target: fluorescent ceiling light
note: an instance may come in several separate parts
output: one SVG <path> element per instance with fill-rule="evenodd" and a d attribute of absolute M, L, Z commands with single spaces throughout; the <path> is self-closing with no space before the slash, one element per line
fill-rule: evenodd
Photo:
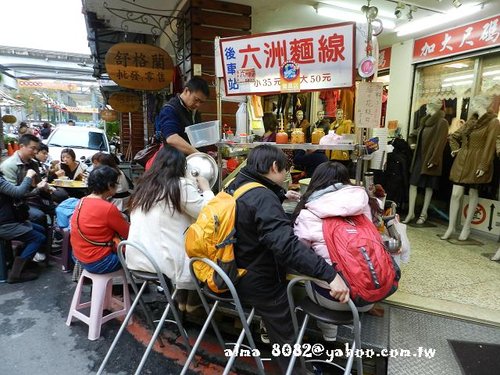
<path fill-rule="evenodd" d="M 488 71 L 483 73 L 482 76 L 490 76 L 500 74 L 500 70 L 491 70 L 493 71 Z"/>
<path fill-rule="evenodd" d="M 470 80 L 465 80 L 463 81 L 451 82 L 442 84 L 441 87 L 442 87 L 461 86 L 473 84 L 471 83 L 474 81 Z"/>
<path fill-rule="evenodd" d="M 449 82 L 465 80 L 475 77 L 474 76 L 473 74 L 468 74 L 466 75 L 462 75 L 458 76 L 448 77 L 444 79 L 443 78 L 443 82 Z"/>
<path fill-rule="evenodd" d="M 365 15 L 360 11 L 356 12 L 348 10 L 344 10 L 326 5 L 320 3 L 316 5 L 316 10 L 319 15 L 341 20 L 350 21 L 363 24 L 367 22 Z M 396 25 L 393 21 L 386 19 L 381 18 L 382 24 L 385 29 L 394 29 Z"/>
<path fill-rule="evenodd" d="M 463 63 L 454 63 L 450 64 L 444 65 L 446 67 L 459 69 L 468 67 L 470 65 Z"/>
<path fill-rule="evenodd" d="M 492 80 L 500 80 L 500 76 L 496 76 L 492 78 L 494 79 Z"/>
<path fill-rule="evenodd" d="M 337 7 L 351 10 L 357 12 L 361 12 L 361 8 L 359 5 L 348 2 L 336 1 L 330 1 L 329 0 L 322 2 L 325 6 L 329 6 L 328 5 Z M 393 13 L 378 9 L 378 16 L 391 19 L 395 19 L 396 18 L 394 14 Z"/>
<path fill-rule="evenodd" d="M 407 23 L 396 28 L 397 35 L 399 37 L 419 32 L 436 26 L 437 25 L 441 25 L 455 21 L 469 16 L 480 11 L 482 6 L 479 4 L 470 4 L 468 5 L 464 5 L 459 9 L 455 9 L 446 13 L 440 14 L 436 14 Z"/>

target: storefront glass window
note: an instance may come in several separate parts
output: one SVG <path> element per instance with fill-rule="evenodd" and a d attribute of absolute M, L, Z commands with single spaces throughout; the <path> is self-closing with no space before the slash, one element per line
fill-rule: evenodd
<path fill-rule="evenodd" d="M 437 63 L 431 65 L 418 67 L 416 69 L 412 108 L 411 126 L 409 130 L 408 139 L 410 143 L 415 143 L 417 131 L 421 120 L 426 115 L 426 104 L 437 99 L 442 101 L 446 119 L 449 124 L 449 135 L 461 128 L 470 116 L 469 109 L 470 98 L 477 95 L 485 95 L 491 99 L 494 112 L 499 114 L 500 96 L 500 52 L 495 52 L 473 57 Z M 438 194 L 440 198 L 449 198 L 451 186 L 448 177 L 453 160 L 450 156 L 451 149 L 448 144 L 444 152 L 443 173 Z M 479 192 L 481 197 L 491 199 L 498 199 L 499 193 L 499 183 L 500 167 L 498 159 L 496 159 L 491 183 L 481 185 Z"/>
<path fill-rule="evenodd" d="M 420 117 L 419 113 L 423 110 L 425 104 L 435 99 L 443 100 L 447 120 L 451 125 L 450 130 L 462 120 L 467 120 L 468 103 L 471 96 L 477 95 L 500 96 L 500 53 L 491 53 L 486 55 L 445 62 L 423 67 L 417 68 L 415 78 L 415 89 L 413 97 L 413 111 L 412 120 L 413 128 L 410 129 L 410 133 L 417 128 Z M 494 108 L 498 112 L 498 105 Z"/>
<path fill-rule="evenodd" d="M 479 94 L 482 94 L 490 96 L 496 96 L 500 95 L 500 54 L 495 54 L 491 56 L 487 56 L 483 58 L 480 90 Z"/>

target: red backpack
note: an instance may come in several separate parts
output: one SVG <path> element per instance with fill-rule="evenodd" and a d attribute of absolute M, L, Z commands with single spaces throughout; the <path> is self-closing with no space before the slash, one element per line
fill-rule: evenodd
<path fill-rule="evenodd" d="M 373 223 L 363 214 L 349 217 L 330 217 L 323 219 L 323 233 L 332 263 L 335 269 L 341 276 L 350 289 L 350 297 L 357 306 L 362 306 L 379 301 L 394 293 L 397 289 L 400 276 L 400 270 L 389 253 L 383 245 L 381 236 Z"/>

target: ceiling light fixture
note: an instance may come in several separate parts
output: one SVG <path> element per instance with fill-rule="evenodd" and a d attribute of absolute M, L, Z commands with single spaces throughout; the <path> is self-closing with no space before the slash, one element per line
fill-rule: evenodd
<path fill-rule="evenodd" d="M 412 6 L 409 7 L 409 12 L 408 10 L 407 17 L 408 21 L 414 20 L 413 19 L 413 13 L 417 11 L 418 8 L 417 7 L 412 5 Z"/>
<path fill-rule="evenodd" d="M 460 10 L 456 9 L 446 13 L 440 14 L 436 14 L 407 23 L 396 28 L 397 36 L 399 37 L 423 31 L 436 26 L 437 25 L 441 25 L 452 22 L 479 12 L 481 9 L 481 4 L 468 4 L 463 6 Z"/>
<path fill-rule="evenodd" d="M 462 2 L 459 0 L 453 0 L 452 3 L 453 4 L 455 8 L 460 8 L 458 7 L 462 6 Z"/>
<path fill-rule="evenodd" d="M 491 76 L 495 75 L 500 74 L 500 70 L 491 70 L 493 71 L 488 71 L 483 73 L 482 76 L 486 77 L 487 76 Z"/>
<path fill-rule="evenodd" d="M 445 65 L 445 67 L 459 69 L 465 68 L 469 66 L 468 64 L 462 63 L 451 63 L 453 64 L 449 64 Z"/>
<path fill-rule="evenodd" d="M 325 0 L 325 4 L 323 5 L 341 8 L 343 9 L 347 9 L 355 12 L 359 12 L 360 8 L 359 4 L 358 4 L 351 2 L 346 2 L 346 0 L 342 1 L 333 1 L 329 0 L 327 1 Z M 393 12 L 387 11 L 382 10 L 378 9 L 378 16 L 384 18 L 395 19 Z"/>
<path fill-rule="evenodd" d="M 443 79 L 443 82 L 449 82 L 467 80 L 472 78 L 475 76 L 472 74 L 468 74 L 464 75 L 448 77 Z"/>
<path fill-rule="evenodd" d="M 440 86 L 443 87 L 459 86 L 463 86 L 472 84 L 473 81 L 471 80 L 463 80 L 465 81 L 460 81 L 445 83 Z"/>
<path fill-rule="evenodd" d="M 352 21 L 359 23 L 366 23 L 366 16 L 358 10 L 357 12 L 353 11 L 340 9 L 336 7 L 329 6 L 321 3 L 318 3 L 315 8 L 318 15 L 329 17 L 339 20 Z M 381 18 L 384 29 L 394 29 L 396 26 L 394 21 L 385 18 Z"/>
<path fill-rule="evenodd" d="M 405 4 L 401 2 L 398 2 L 395 9 L 394 14 L 395 15 L 397 19 L 401 18 L 403 11 L 405 7 Z"/>

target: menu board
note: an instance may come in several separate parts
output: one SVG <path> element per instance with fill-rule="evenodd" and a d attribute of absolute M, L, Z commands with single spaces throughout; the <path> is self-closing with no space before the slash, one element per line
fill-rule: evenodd
<path fill-rule="evenodd" d="M 365 128 L 377 128 L 380 124 L 382 105 L 383 82 L 360 82 L 357 88 L 357 94 L 356 94 L 354 118 L 356 127 Z"/>

